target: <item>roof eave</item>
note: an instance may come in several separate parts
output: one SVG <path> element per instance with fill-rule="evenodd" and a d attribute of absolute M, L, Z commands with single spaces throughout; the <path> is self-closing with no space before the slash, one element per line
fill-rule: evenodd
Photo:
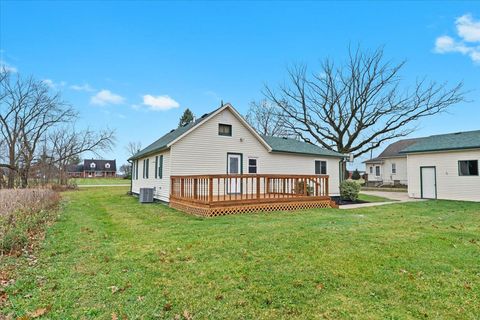
<path fill-rule="evenodd" d="M 157 148 L 155 149 L 150 151 L 143 154 L 135 155 L 127 159 L 127 161 L 134 160 L 135 160 L 146 157 L 153 154 L 164 151 L 170 149 L 168 146 L 163 146 L 165 147 Z"/>
<path fill-rule="evenodd" d="M 431 149 L 418 150 L 408 151 L 402 151 L 400 152 L 404 154 L 417 153 L 428 153 L 437 152 L 448 151 L 467 150 L 473 150 L 480 149 L 480 146 L 474 146 L 472 147 L 463 147 L 451 148 Z"/>
<path fill-rule="evenodd" d="M 279 153 L 294 154 L 306 155 L 322 157 L 339 158 L 343 158 L 348 157 L 348 156 L 340 154 L 336 155 L 330 155 L 315 153 L 299 152 L 295 152 L 279 150 L 272 149 L 271 153 Z"/>

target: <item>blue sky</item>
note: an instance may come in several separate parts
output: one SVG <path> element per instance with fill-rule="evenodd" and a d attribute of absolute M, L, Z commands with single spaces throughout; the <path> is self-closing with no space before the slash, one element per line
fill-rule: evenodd
<path fill-rule="evenodd" d="M 219 106 L 221 100 L 231 103 L 244 114 L 250 101 L 260 99 L 264 84 L 276 85 L 285 79 L 285 68 L 291 63 L 307 63 L 312 71 L 318 67 L 321 59 L 328 57 L 340 61 L 344 58 L 349 44 L 358 44 L 367 49 L 384 45 L 386 56 L 394 61 L 409 60 L 403 72 L 406 85 L 425 75 L 429 79 L 453 83 L 464 80 L 470 102 L 452 107 L 449 113 L 422 120 L 414 136 L 480 129 L 480 41 L 477 37 L 480 27 L 480 2 L 408 2 L 404 3 L 362 2 L 158 2 L 148 1 L 24 2 L 2 1 L 0 5 L 0 46 L 2 63 L 21 73 L 43 79 L 62 92 L 64 98 L 77 108 L 82 116 L 77 126 L 99 129 L 107 127 L 117 129 L 117 143 L 113 151 L 102 154 L 106 158 L 116 158 L 120 165 L 126 161 L 125 145 L 130 141 L 141 141 L 144 147 L 176 126 L 183 110 L 189 107 L 199 116 Z"/>

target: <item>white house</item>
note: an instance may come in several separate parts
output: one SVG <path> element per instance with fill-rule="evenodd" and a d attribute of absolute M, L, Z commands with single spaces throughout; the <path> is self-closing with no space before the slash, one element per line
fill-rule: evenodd
<path fill-rule="evenodd" d="M 480 179 L 479 172 L 480 150 L 480 130 L 439 135 L 423 138 L 401 151 L 407 158 L 408 192 L 410 197 L 417 198 L 480 201 Z"/>
<path fill-rule="evenodd" d="M 367 184 L 375 186 L 390 185 L 408 185 L 407 168 L 407 155 L 401 152 L 402 150 L 419 141 L 420 137 L 416 139 L 406 139 L 395 142 L 391 144 L 377 157 L 365 161 L 367 177 Z"/>
<path fill-rule="evenodd" d="M 343 159 L 344 155 L 311 144 L 291 139 L 263 136 L 257 133 L 229 103 L 185 126 L 172 130 L 129 159 L 133 163 L 131 192 L 138 194 L 141 188 L 154 188 L 154 197 L 159 200 L 169 202 L 171 193 L 181 187 L 182 196 L 189 192 L 187 184 L 195 182 L 195 203 L 208 203 L 201 199 L 203 196 L 217 199 L 223 195 L 225 201 L 225 193 L 231 198 L 233 194 L 241 198 L 246 196 L 248 204 L 248 193 L 257 182 L 247 176 L 270 175 L 290 175 L 290 180 L 294 180 L 295 186 L 291 181 L 275 176 L 267 177 L 266 185 L 271 196 L 289 193 L 295 188 L 304 187 L 307 194 L 312 194 L 321 186 L 330 196 L 339 194 L 340 171 L 340 163 Z M 196 176 L 193 180 L 180 182 L 173 190 L 171 184 L 176 176 Z M 327 186 L 320 185 L 318 181 L 310 184 L 317 177 L 328 177 Z M 209 186 L 226 177 L 212 175 L 228 175 L 228 181 Z M 291 175 L 309 175 L 314 177 L 296 177 Z M 305 186 L 300 182 L 305 180 Z"/>

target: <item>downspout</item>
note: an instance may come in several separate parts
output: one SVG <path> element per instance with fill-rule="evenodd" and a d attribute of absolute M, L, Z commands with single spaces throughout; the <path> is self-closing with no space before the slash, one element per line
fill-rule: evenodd
<path fill-rule="evenodd" d="M 131 166 L 131 172 L 130 187 L 130 195 L 134 194 L 133 193 L 133 162 L 132 162 L 129 160 L 126 161 L 129 162 Z"/>

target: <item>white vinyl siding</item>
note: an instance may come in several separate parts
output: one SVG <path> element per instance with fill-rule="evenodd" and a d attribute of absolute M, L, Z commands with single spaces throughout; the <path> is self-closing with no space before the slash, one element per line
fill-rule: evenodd
<path fill-rule="evenodd" d="M 169 201 L 170 185 L 170 152 L 169 150 L 152 155 L 146 158 L 142 158 L 135 162 L 138 166 L 135 170 L 141 170 L 143 173 L 143 168 L 144 160 L 149 159 L 149 163 L 150 179 L 142 178 L 142 176 L 138 177 L 132 181 L 132 192 L 138 194 L 141 188 L 154 188 L 154 198 L 160 200 L 165 201 Z M 157 174 L 157 179 L 152 178 L 154 177 L 151 173 L 158 169 L 157 165 L 155 160 L 158 155 L 158 159 L 163 158 L 162 173 L 162 178 L 158 178 L 158 171 Z"/>
<path fill-rule="evenodd" d="M 436 168 L 436 177 L 437 199 L 480 201 L 480 176 L 459 176 L 458 161 L 465 160 L 480 160 L 480 149 L 468 151 L 453 151 L 432 153 L 408 154 L 407 158 L 408 164 L 408 192 L 410 197 L 419 198 L 421 195 L 420 186 L 420 167 L 433 166 Z"/>
<path fill-rule="evenodd" d="M 404 157 L 384 158 L 381 164 L 367 164 L 368 170 L 370 172 L 368 175 L 368 181 L 380 181 L 386 185 L 393 185 L 396 180 L 403 185 L 407 185 L 407 160 L 406 156 Z M 381 175 L 377 176 L 375 166 L 380 166 L 380 174 Z"/>
<path fill-rule="evenodd" d="M 315 161 L 320 159 L 327 162 L 327 173 L 329 177 L 329 188 L 331 195 L 339 195 L 339 158 L 313 156 L 284 153 L 269 153 L 265 146 L 259 142 L 255 136 L 227 109 L 226 109 L 199 126 L 192 132 L 171 146 L 171 175 L 217 174 L 226 174 L 227 153 L 241 153 L 243 157 L 243 172 L 248 173 L 248 158 L 257 158 L 257 174 L 315 174 Z M 218 128 L 221 123 L 232 125 L 232 137 L 218 136 Z"/>

